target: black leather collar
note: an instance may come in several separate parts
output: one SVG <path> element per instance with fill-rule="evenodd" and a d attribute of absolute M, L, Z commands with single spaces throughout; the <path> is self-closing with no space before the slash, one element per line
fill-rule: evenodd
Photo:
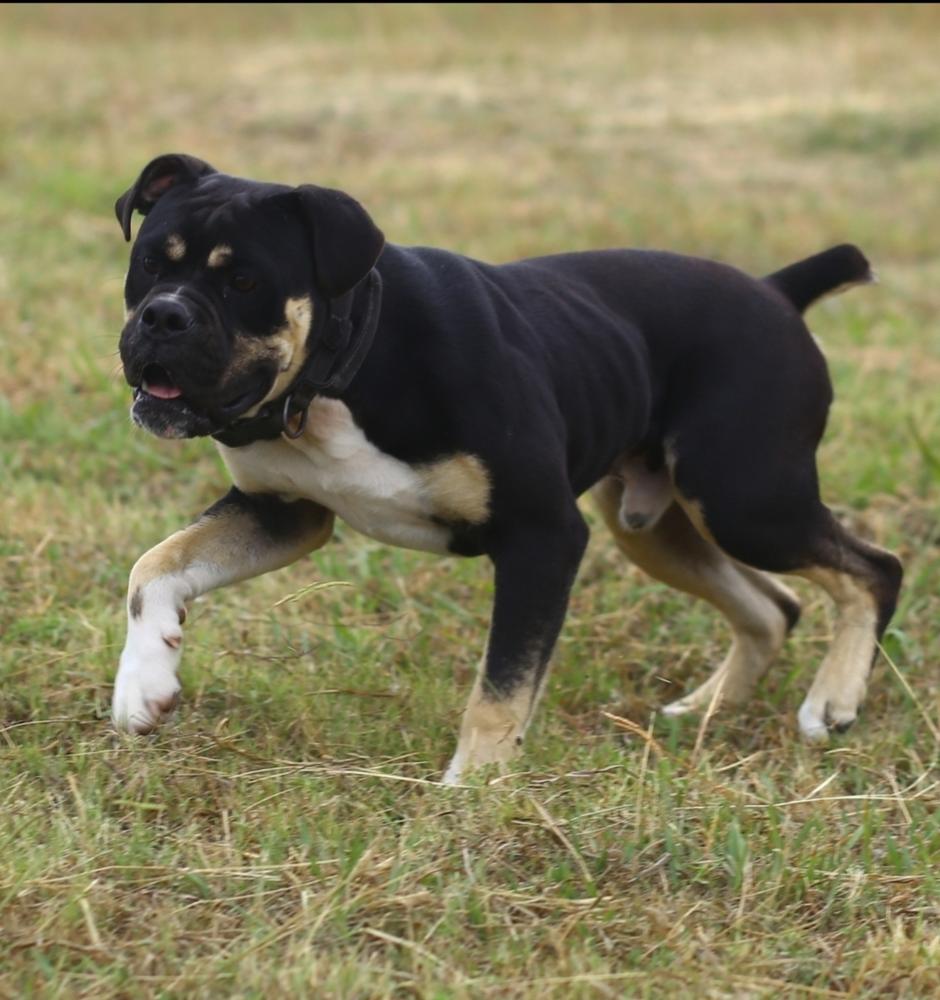
<path fill-rule="evenodd" d="M 374 268 L 359 284 L 339 298 L 327 302 L 326 309 L 315 309 L 313 329 L 311 333 L 312 349 L 301 371 L 284 393 L 264 405 L 253 417 L 237 420 L 213 434 L 213 438 L 228 447 L 241 447 L 257 441 L 278 438 L 282 433 L 291 438 L 299 437 L 304 431 L 309 404 L 316 395 L 337 396 L 347 388 L 359 370 L 373 343 L 381 309 L 382 285 L 380 276 Z M 351 316 L 358 300 L 362 302 L 356 323 Z"/>

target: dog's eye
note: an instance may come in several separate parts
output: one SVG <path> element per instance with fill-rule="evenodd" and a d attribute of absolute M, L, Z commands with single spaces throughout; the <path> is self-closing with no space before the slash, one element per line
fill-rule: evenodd
<path fill-rule="evenodd" d="M 235 274 L 231 279 L 231 285 L 238 291 L 244 293 L 250 292 L 257 287 L 257 282 L 252 278 L 247 275 L 241 274 Z"/>
<path fill-rule="evenodd" d="M 160 263 L 156 258 L 148 256 L 142 259 L 142 267 L 148 274 L 155 275 L 159 273 L 160 269 Z"/>

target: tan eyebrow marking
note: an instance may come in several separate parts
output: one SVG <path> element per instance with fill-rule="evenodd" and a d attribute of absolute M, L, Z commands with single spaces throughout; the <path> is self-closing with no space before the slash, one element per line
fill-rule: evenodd
<path fill-rule="evenodd" d="M 177 234 L 171 234 L 167 239 L 165 245 L 165 251 L 168 258 L 173 261 L 179 261 L 184 257 L 187 249 L 185 242 L 181 236 Z"/>
<path fill-rule="evenodd" d="M 232 256 L 233 252 L 231 246 L 224 244 L 218 244 L 210 253 L 208 259 L 208 267 L 215 268 L 223 266 Z"/>

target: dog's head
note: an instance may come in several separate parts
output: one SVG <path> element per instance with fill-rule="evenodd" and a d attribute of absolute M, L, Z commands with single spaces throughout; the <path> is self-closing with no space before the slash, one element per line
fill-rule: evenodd
<path fill-rule="evenodd" d="M 119 342 L 125 378 L 134 391 L 132 418 L 139 425 L 161 437 L 191 437 L 214 433 L 284 392 L 298 374 L 310 349 L 309 336 L 315 311 L 352 288 L 373 268 L 385 239 L 360 204 L 341 192 L 309 185 L 297 187 L 260 183 L 218 173 L 209 164 L 189 156 L 169 153 L 152 161 L 114 207 L 126 239 L 131 240 L 131 218 L 135 210 L 146 217 L 134 243 L 125 287 L 126 321 Z"/>

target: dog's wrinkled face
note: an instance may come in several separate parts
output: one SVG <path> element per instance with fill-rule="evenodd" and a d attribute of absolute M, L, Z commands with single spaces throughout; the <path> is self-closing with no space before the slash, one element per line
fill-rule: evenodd
<path fill-rule="evenodd" d="M 311 346 L 308 342 L 315 308 L 354 286 L 370 270 L 383 246 L 382 235 L 356 201 L 338 192 L 307 186 L 297 188 L 254 182 L 217 173 L 204 162 L 173 153 L 153 161 L 115 207 L 127 238 L 134 209 L 146 215 L 133 248 L 125 288 L 127 319 L 119 340 L 125 378 L 135 392 L 131 418 L 140 426 L 161 437 L 190 437 L 215 433 L 286 390 L 299 371 Z"/>

